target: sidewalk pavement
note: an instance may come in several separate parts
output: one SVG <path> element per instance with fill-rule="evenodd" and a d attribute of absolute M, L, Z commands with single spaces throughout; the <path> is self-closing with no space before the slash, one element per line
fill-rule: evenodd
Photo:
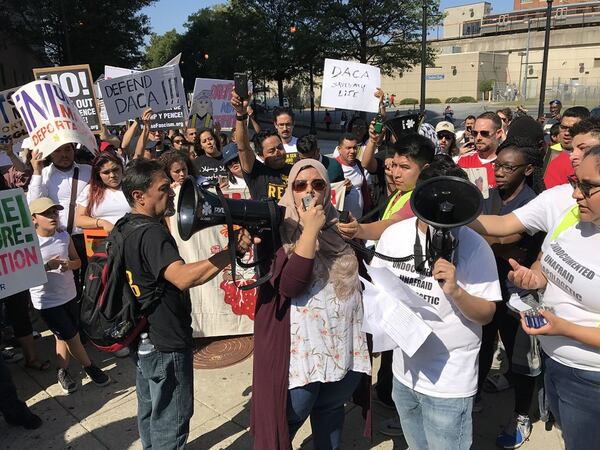
<path fill-rule="evenodd" d="M 0 450 L 99 449 L 141 449 L 136 420 L 135 370 L 131 358 L 117 359 L 110 355 L 87 347 L 91 358 L 111 375 L 111 385 L 102 388 L 95 386 L 86 376 L 77 392 L 65 396 L 58 386 L 54 368 L 44 372 L 27 370 L 19 363 L 9 365 L 20 396 L 44 422 L 41 428 L 32 431 L 9 426 L 0 418 Z M 252 358 L 227 368 L 195 371 L 194 389 L 195 397 L 195 412 L 191 422 L 188 449 L 197 450 L 221 449 L 248 450 L 252 448 L 252 441 L 249 435 Z M 374 431 L 372 443 L 362 437 L 363 423 L 359 408 L 351 403 L 346 406 L 346 420 L 344 432 L 344 449 L 357 449 L 406 450 L 407 446 L 403 438 L 391 439 L 376 432 L 382 421 L 393 416 L 394 412 L 375 404 L 373 414 Z M 485 411 L 474 416 L 475 439 L 473 450 L 491 450 L 496 448 L 494 442 L 497 431 L 510 416 L 512 407 L 511 390 L 504 393 L 484 396 Z M 520 448 L 527 450 L 564 450 L 558 430 L 544 431 L 544 423 L 536 422 L 530 441 Z M 294 449 L 312 449 L 309 421 L 301 428 L 293 443 Z M 37 343 L 41 355 L 53 355 L 54 340 L 48 331 Z M 76 370 L 77 364 L 71 361 L 71 370 L 75 378 L 84 377 L 83 371 Z M 375 358 L 375 370 L 380 361 Z"/>

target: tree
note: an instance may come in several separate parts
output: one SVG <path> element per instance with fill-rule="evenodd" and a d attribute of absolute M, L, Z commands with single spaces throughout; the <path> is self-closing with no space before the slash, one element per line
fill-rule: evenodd
<path fill-rule="evenodd" d="M 95 76 L 103 72 L 105 64 L 134 68 L 138 66 L 142 59 L 141 50 L 144 38 L 149 32 L 149 18 L 139 12 L 143 8 L 153 3 L 157 0 L 126 0 L 4 0 L 0 13 L 0 20 L 4 27 L 5 31 L 20 42 L 26 45 L 54 64 L 61 65 L 89 63 Z"/>
<path fill-rule="evenodd" d="M 149 43 L 145 49 L 144 63 L 143 65 L 145 69 L 155 68 L 163 65 L 175 56 L 179 51 L 181 37 L 174 28 L 161 36 L 152 32 Z"/>
<path fill-rule="evenodd" d="M 332 25 L 330 42 L 335 44 L 341 54 L 347 58 L 379 67 L 384 74 L 393 75 L 411 68 L 421 60 L 420 45 L 422 14 L 422 3 L 409 0 L 350 0 L 343 2 L 332 0 L 324 0 L 323 8 Z M 427 0 L 428 26 L 436 25 L 442 18 L 438 0 Z M 433 52 L 429 51 L 429 60 L 433 59 Z"/>

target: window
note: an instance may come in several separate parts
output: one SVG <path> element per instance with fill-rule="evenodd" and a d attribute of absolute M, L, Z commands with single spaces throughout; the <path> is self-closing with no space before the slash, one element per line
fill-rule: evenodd
<path fill-rule="evenodd" d="M 596 68 L 600 68 L 600 58 L 594 58 L 594 62 L 593 67 Z"/>
<path fill-rule="evenodd" d="M 480 34 L 481 30 L 481 21 L 477 20 L 477 21 L 464 22 L 463 25 L 463 31 L 462 35 L 465 36 L 477 35 Z"/>

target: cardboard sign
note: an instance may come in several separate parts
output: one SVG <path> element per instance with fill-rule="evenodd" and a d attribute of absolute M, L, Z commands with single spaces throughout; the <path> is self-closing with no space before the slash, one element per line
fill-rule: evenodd
<path fill-rule="evenodd" d="M 379 99 L 374 96 L 376 90 L 381 84 L 381 76 L 379 68 L 365 64 L 331 59 L 325 59 L 321 99 L 321 107 L 371 112 L 378 112 L 379 106 Z"/>
<path fill-rule="evenodd" d="M 34 228 L 23 189 L 0 190 L 0 299 L 39 285 L 46 283 L 47 279 L 42 256 L 40 250 L 37 235 Z"/>
<path fill-rule="evenodd" d="M 80 143 L 93 153 L 97 152 L 97 144 L 94 136 L 85 122 L 79 115 L 78 110 L 68 96 L 59 85 L 47 80 L 39 80 L 28 83 L 15 92 L 12 96 L 14 103 L 24 122 L 31 139 L 33 148 L 41 151 L 45 158 L 63 144 L 72 143 Z"/>
<path fill-rule="evenodd" d="M 20 87 L 17 87 L 0 92 L 0 144 L 7 144 L 11 139 L 14 141 L 19 141 L 27 137 L 27 131 L 23 122 L 10 96 Z"/>
<path fill-rule="evenodd" d="M 89 64 L 68 66 L 40 68 L 33 69 L 34 79 L 47 79 L 55 83 L 59 84 L 63 91 L 67 94 L 74 104 L 83 120 L 92 132 L 100 132 L 100 119 L 96 101 L 92 77 Z"/>
<path fill-rule="evenodd" d="M 230 80 L 196 78 L 194 86 L 193 97 L 190 113 L 189 127 L 198 128 L 212 127 L 214 123 L 218 122 L 221 126 L 221 130 L 230 130 L 236 125 L 235 112 L 230 104 L 232 91 L 234 87 L 234 82 Z"/>
<path fill-rule="evenodd" d="M 111 79 L 100 80 L 99 85 L 106 110 L 111 124 L 115 124 L 125 120 L 140 117 L 145 109 L 149 107 L 157 113 L 169 109 L 185 105 L 185 93 L 179 68 L 176 64 L 131 74 Z"/>

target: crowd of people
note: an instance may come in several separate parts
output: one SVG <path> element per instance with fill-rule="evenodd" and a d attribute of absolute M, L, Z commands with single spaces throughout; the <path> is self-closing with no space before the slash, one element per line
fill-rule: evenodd
<path fill-rule="evenodd" d="M 7 423 L 33 429 L 42 425 L 41 419 L 20 400 L 6 364 L 24 357 L 27 370 L 56 370 L 57 382 L 66 395 L 80 386 L 69 368 L 71 355 L 97 386 L 108 386 L 111 378 L 89 358 L 79 327 L 79 304 L 88 258 L 84 231 L 117 232 L 130 223 L 145 223 L 144 229 L 125 240 L 124 262 L 130 287 L 142 305 L 151 301 L 143 353 L 136 344 L 116 355 L 135 360 L 139 434 L 144 448 L 185 448 L 193 407 L 193 343 L 189 289 L 211 280 L 231 263 L 227 248 L 202 261 L 183 261 L 181 242 L 174 237 L 175 196 L 186 178 L 204 186 L 243 190 L 253 200 L 275 199 L 283 211 L 281 224 L 254 237 L 242 228 L 236 235 L 238 256 L 255 248 L 260 274 L 271 273 L 271 278 L 259 287 L 255 311 L 251 427 L 255 449 L 287 449 L 302 424 L 310 417 L 315 449 L 341 449 L 345 403 L 352 399 L 363 408 L 367 435 L 372 424 L 388 435 L 404 435 L 411 450 L 467 450 L 473 445 L 473 415 L 485 408 L 481 393 L 514 389 L 514 410 L 495 441 L 502 449 L 518 448 L 531 438 L 532 424 L 539 417 L 560 427 L 567 450 L 581 450 L 600 440 L 596 419 L 600 411 L 600 301 L 595 294 L 600 287 L 600 267 L 592 248 L 600 243 L 600 132 L 600 119 L 579 105 L 561 112 L 561 102 L 551 101 L 549 117 L 531 118 L 524 109 L 489 111 L 457 122 L 450 107 L 444 111 L 444 120 L 400 134 L 385 125 L 382 131 L 363 117 L 342 115 L 338 144 L 331 157 L 322 153 L 316 135 L 294 136 L 295 114 L 290 108 L 275 108 L 271 127 L 259 124 L 248 102 L 232 92 L 231 104 L 236 114 L 236 126 L 228 135 L 216 123 L 153 132 L 150 110 L 121 128 L 103 128 L 96 156 L 72 142 L 61 145 L 46 157 L 25 143 L 19 159 L 7 144 L 0 147 L 12 163 L 1 168 L 0 189 L 24 189 L 47 273 L 47 283 L 2 299 L 3 323 L 10 326 L 22 354 L 5 348 L 0 359 L 0 409 Z M 370 349 L 371 337 L 363 331 L 363 286 L 359 277 L 369 279 L 366 266 L 389 269 L 436 312 L 417 312 L 433 333 L 411 357 L 399 347 L 374 355 Z M 472 223 L 452 230 L 453 257 L 397 263 L 381 256 L 405 257 L 430 240 L 430 225 L 415 216 L 410 200 L 414 190 L 427 180 L 447 175 L 472 182 L 483 193 L 483 214 Z M 55 337 L 55 359 L 40 355 L 35 345 L 31 306 Z M 508 304 L 514 296 L 538 303 L 545 325 L 535 328 Z M 396 417 L 379 425 L 370 421 L 371 398 L 396 411 Z M 395 100 L 379 90 L 380 113 L 390 122 L 396 118 L 384 109 Z M 343 211 L 332 205 L 332 184 L 342 183 Z M 503 349 L 507 372 L 489 374 L 499 350 Z M 381 358 L 376 385 L 371 389 L 372 358 Z M 324 123 L 331 132 L 332 120 L 328 112 Z"/>

